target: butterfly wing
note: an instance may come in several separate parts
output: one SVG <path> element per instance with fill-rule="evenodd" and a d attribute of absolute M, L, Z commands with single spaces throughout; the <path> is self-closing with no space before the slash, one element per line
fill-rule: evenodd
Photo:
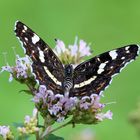
<path fill-rule="evenodd" d="M 84 62 L 77 66 L 74 70 L 74 87 L 71 91 L 70 96 L 83 96 L 87 95 L 88 96 L 92 94 L 98 94 L 98 95 L 109 85 L 111 81 L 113 76 L 121 71 L 124 66 L 130 62 L 135 59 L 139 52 L 139 48 L 138 45 L 130 45 L 123 47 L 115 50 L 109 51 L 94 57 L 89 60 Z"/>
<path fill-rule="evenodd" d="M 57 92 L 62 93 L 62 87 L 61 85 L 64 78 L 64 69 L 62 64 L 59 59 L 54 53 L 50 47 L 40 38 L 39 38 L 37 34 L 34 33 L 31 29 L 21 22 L 19 21 L 17 21 L 15 27 L 15 32 L 17 37 L 19 38 L 22 43 L 26 54 L 32 59 L 32 63 L 33 73 L 35 73 L 37 79 L 41 85 L 47 85 L 47 87 L 56 93 Z"/>

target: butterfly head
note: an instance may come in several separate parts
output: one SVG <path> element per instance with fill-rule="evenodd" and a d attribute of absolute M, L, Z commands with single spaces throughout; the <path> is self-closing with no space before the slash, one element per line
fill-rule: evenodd
<path fill-rule="evenodd" d="M 73 65 L 72 64 L 69 64 L 65 65 L 65 75 L 68 76 L 72 76 L 73 74 Z"/>

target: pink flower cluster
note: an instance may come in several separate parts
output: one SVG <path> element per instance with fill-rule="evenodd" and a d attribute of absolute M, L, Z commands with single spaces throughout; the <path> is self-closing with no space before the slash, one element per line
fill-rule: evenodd
<path fill-rule="evenodd" d="M 81 99 L 77 97 L 69 97 L 59 94 L 54 94 L 52 91 L 48 90 L 47 90 L 46 86 L 42 85 L 40 85 L 39 89 L 35 96 L 34 95 L 33 101 L 34 101 L 36 105 L 40 106 L 39 110 L 48 110 L 48 113 L 56 118 L 57 122 L 60 122 L 66 119 L 68 116 L 73 115 L 74 115 L 76 111 L 84 112 L 85 111 L 90 110 L 95 113 L 94 114 L 97 122 L 100 121 L 101 121 L 106 118 L 110 119 L 112 118 L 112 114 L 109 110 L 109 112 L 104 114 L 99 112 L 105 107 L 105 105 L 100 103 L 100 96 L 93 94 L 89 97 L 89 96 L 82 97 Z"/>
<path fill-rule="evenodd" d="M 57 41 L 56 39 L 56 45 L 54 49 L 54 53 L 55 52 L 58 57 L 59 55 L 59 57 L 64 64 L 68 62 L 74 64 L 78 64 L 76 63 L 82 62 L 80 61 L 84 58 L 82 57 L 89 56 L 91 55 L 91 51 L 89 45 L 83 40 L 79 40 L 79 44 L 78 41 L 78 39 L 77 36 L 73 45 L 68 45 L 68 46 L 67 48 L 63 41 L 58 39 Z"/>
<path fill-rule="evenodd" d="M 8 66 L 3 66 L 1 72 L 6 71 L 10 73 L 10 77 L 9 80 L 10 82 L 14 79 L 13 78 L 21 79 L 25 79 L 29 77 L 29 72 L 31 68 L 31 61 L 30 61 L 28 56 L 22 57 L 22 58 L 17 55 L 16 56 L 16 66 L 12 66 L 6 65 Z"/>
<path fill-rule="evenodd" d="M 70 98 L 63 96 L 65 95 L 57 94 L 55 95 L 51 90 L 47 90 L 46 86 L 42 85 L 40 85 L 38 93 L 36 93 L 35 97 L 34 95 L 33 101 L 37 104 L 43 103 L 42 104 L 42 108 L 46 107 L 44 108 L 51 114 L 49 115 L 56 116 L 58 122 L 60 122 L 65 119 L 65 117 L 70 110 L 72 110 L 72 108 L 74 108 L 77 103 L 77 98 L 75 97 L 70 97 Z"/>

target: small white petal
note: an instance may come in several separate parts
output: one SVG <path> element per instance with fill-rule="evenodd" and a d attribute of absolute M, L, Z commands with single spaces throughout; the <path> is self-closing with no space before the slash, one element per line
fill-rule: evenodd
<path fill-rule="evenodd" d="M 26 115 L 25 118 L 25 123 L 29 123 L 31 119 L 32 118 L 28 115 Z"/>
<path fill-rule="evenodd" d="M 35 108 L 33 110 L 33 117 L 37 117 L 38 110 Z"/>
<path fill-rule="evenodd" d="M 10 82 L 12 82 L 13 78 L 12 74 L 10 74 L 9 81 Z"/>

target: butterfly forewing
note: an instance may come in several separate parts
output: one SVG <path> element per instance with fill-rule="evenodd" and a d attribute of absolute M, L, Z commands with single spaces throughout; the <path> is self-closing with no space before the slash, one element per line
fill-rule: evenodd
<path fill-rule="evenodd" d="M 69 96 L 73 97 L 74 96 L 81 97 L 86 96 L 90 96 L 91 94 L 95 94 L 99 95 L 111 82 L 113 76 L 121 71 L 124 66 L 130 62 L 135 59 L 139 52 L 139 46 L 137 45 L 130 45 L 110 51 L 109 51 L 94 57 L 89 60 L 82 63 L 77 66 L 74 70 L 73 77 L 69 77 L 74 79 L 73 80 L 73 86 L 70 90 L 69 92 Z M 40 84 L 45 85 L 55 93 L 65 94 L 64 93 L 63 84 L 64 80 L 68 79 L 66 74 L 65 76 L 64 72 L 65 70 L 62 64 L 58 58 L 49 46 L 41 39 L 28 27 L 24 24 L 22 22 L 18 21 L 16 24 L 15 31 L 16 35 L 20 40 L 22 42 L 25 49 L 27 55 L 31 58 L 33 63 L 32 64 L 33 72 L 35 73 L 36 77 Z"/>
<path fill-rule="evenodd" d="M 104 53 L 94 57 L 89 60 L 84 62 L 77 66 L 74 70 L 74 87 L 71 91 L 71 96 L 82 96 L 94 94 L 99 94 L 109 85 L 111 81 L 113 76 L 121 71 L 124 66 L 130 62 L 135 59 L 139 52 L 139 48 L 138 45 L 130 45 L 110 51 Z"/>
<path fill-rule="evenodd" d="M 54 53 L 50 47 L 40 38 L 39 38 L 37 34 L 34 33 L 31 29 L 21 22 L 19 21 L 16 22 L 15 31 L 16 35 L 20 40 L 23 44 L 23 46 L 25 49 L 26 54 L 31 58 L 33 63 L 32 64 L 33 72 L 35 73 L 36 77 L 40 84 L 47 85 L 48 88 L 52 90 L 56 93 L 57 92 L 62 93 L 62 84 L 64 77 L 64 69 L 62 64 L 59 59 Z"/>

